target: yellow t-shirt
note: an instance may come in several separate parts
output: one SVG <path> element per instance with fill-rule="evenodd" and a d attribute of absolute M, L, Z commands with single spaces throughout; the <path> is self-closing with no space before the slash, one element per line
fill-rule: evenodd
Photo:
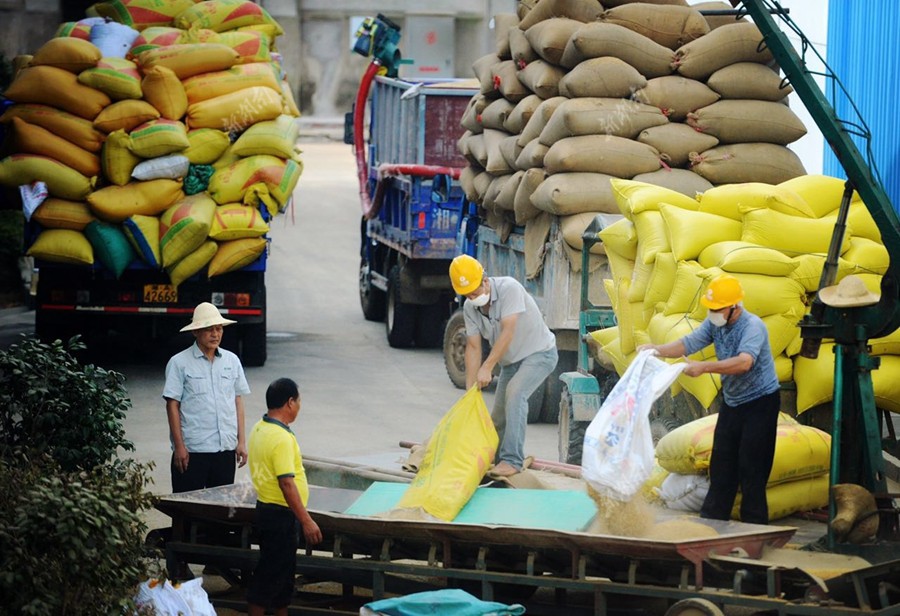
<path fill-rule="evenodd" d="M 308 504 L 309 489 L 298 443 L 293 433 L 288 426 L 265 415 L 252 429 L 248 443 L 250 475 L 259 501 L 272 504 L 288 506 L 277 480 L 282 477 L 293 477 L 303 504 Z"/>

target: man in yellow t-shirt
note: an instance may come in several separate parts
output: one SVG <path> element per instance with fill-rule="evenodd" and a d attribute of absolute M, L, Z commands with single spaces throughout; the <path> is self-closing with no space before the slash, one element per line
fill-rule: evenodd
<path fill-rule="evenodd" d="M 292 379 L 281 378 L 272 382 L 266 391 L 267 413 L 252 429 L 248 443 L 251 478 L 257 493 L 256 517 L 255 526 L 259 538 L 260 558 L 247 592 L 249 616 L 262 616 L 267 608 L 273 610 L 276 616 L 287 615 L 294 588 L 295 557 L 298 546 L 298 524 L 301 528 L 307 545 L 314 545 L 322 542 L 322 533 L 306 509 L 309 493 L 309 489 L 298 443 L 289 426 L 297 417 L 301 404 L 298 386 Z"/>

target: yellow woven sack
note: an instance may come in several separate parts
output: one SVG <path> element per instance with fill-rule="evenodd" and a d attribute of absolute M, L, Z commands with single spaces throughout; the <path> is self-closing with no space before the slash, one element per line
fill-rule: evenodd
<path fill-rule="evenodd" d="M 46 105 L 36 104 L 15 104 L 8 108 L 0 118 L 0 122 L 6 123 L 17 117 L 31 124 L 42 127 L 59 136 L 90 152 L 99 152 L 104 139 L 104 135 L 93 127 L 91 121 L 58 109 Z"/>
<path fill-rule="evenodd" d="M 228 69 L 237 62 L 238 54 L 228 46 L 216 43 L 197 43 L 195 44 L 181 44 L 151 49 L 143 52 L 138 57 L 138 62 L 144 72 L 155 66 L 163 66 L 170 69 L 182 80 L 204 73 Z"/>
<path fill-rule="evenodd" d="M 767 486 L 766 493 L 769 521 L 780 519 L 797 512 L 814 510 L 823 508 L 828 505 L 829 485 L 829 477 L 826 472 L 817 476 L 804 478 L 793 481 Z M 738 493 L 731 514 L 732 519 L 739 520 L 741 495 Z"/>
<path fill-rule="evenodd" d="M 881 243 L 867 238 L 854 236 L 849 239 L 849 249 L 843 254 L 843 258 L 856 265 L 858 272 L 862 273 L 883 275 L 889 266 L 890 258 L 887 250 Z"/>
<path fill-rule="evenodd" d="M 300 117 L 301 113 L 298 107 L 291 87 L 287 80 L 281 80 L 281 90 L 284 103 L 283 113 L 295 117 Z"/>
<path fill-rule="evenodd" d="M 212 277 L 240 269 L 256 261 L 266 249 L 267 241 L 263 238 L 247 238 L 228 241 L 218 244 L 217 252 L 209 264 L 208 271 L 208 277 Z"/>
<path fill-rule="evenodd" d="M 668 301 L 674 286 L 678 262 L 674 258 L 671 252 L 657 253 L 644 296 L 643 301 L 645 311 L 657 311 L 658 306 Z"/>
<path fill-rule="evenodd" d="M 228 134 L 222 131 L 210 128 L 189 130 L 187 135 L 190 146 L 181 152 L 193 165 L 208 165 L 218 160 L 231 144 Z"/>
<path fill-rule="evenodd" d="M 800 283 L 788 277 L 776 277 L 759 274 L 737 273 L 733 276 L 739 280 L 744 292 L 743 303 L 747 310 L 762 318 L 774 314 L 784 314 L 788 313 L 800 315 L 806 313 L 806 291 Z M 707 279 L 714 277 L 712 271 L 708 270 Z M 711 268 L 721 273 L 717 268 Z"/>
<path fill-rule="evenodd" d="M 160 236 L 159 232 L 160 224 L 159 218 L 155 216 L 135 215 L 123 221 L 122 226 L 125 235 L 140 257 L 146 264 L 155 269 L 161 268 L 160 245 L 159 247 Z"/>
<path fill-rule="evenodd" d="M 824 253 L 817 254 L 805 254 L 791 258 L 797 265 L 796 269 L 788 275 L 791 279 L 796 281 L 802 285 L 807 293 L 815 293 L 818 289 L 826 257 Z M 839 258 L 836 282 L 838 282 L 844 277 L 849 274 L 855 273 L 856 265 L 843 258 Z"/>
<path fill-rule="evenodd" d="M 132 173 L 135 167 L 140 163 L 141 159 L 130 150 L 131 140 L 128 134 L 123 129 L 118 129 L 108 136 L 101 152 L 101 163 L 103 174 L 108 181 L 118 186 L 124 186 L 130 182 Z"/>
<path fill-rule="evenodd" d="M 99 175 L 100 169 L 100 162 L 96 154 L 91 153 L 39 126 L 30 124 L 19 118 L 13 118 L 12 122 L 13 132 L 13 146 L 16 152 L 35 154 L 50 157 L 68 166 L 89 178 Z"/>
<path fill-rule="evenodd" d="M 834 177 L 822 175 L 808 175 L 804 174 L 777 184 L 782 188 L 787 188 L 802 198 L 813 213 L 815 217 L 820 218 L 827 215 L 840 206 L 844 190 L 845 180 Z M 858 194 L 854 192 L 852 201 L 860 200 Z"/>
<path fill-rule="evenodd" d="M 209 263 L 216 253 L 217 245 L 213 240 L 204 241 L 195 251 L 186 256 L 173 266 L 167 268 L 172 284 L 177 286 L 200 271 Z"/>
<path fill-rule="evenodd" d="M 649 337 L 649 341 L 655 344 L 666 344 L 678 340 L 696 330 L 699 326 L 701 322 L 690 318 L 683 314 L 664 315 L 662 312 L 658 312 L 650 318 L 647 329 Z"/>
<path fill-rule="evenodd" d="M 740 240 L 778 249 L 790 257 L 806 253 L 827 253 L 831 241 L 833 223 L 827 219 L 802 218 L 767 209 L 748 211 L 743 218 L 743 231 Z M 842 255 L 849 247 L 848 239 L 853 231 L 848 224 L 840 251 Z"/>
<path fill-rule="evenodd" d="M 877 407 L 900 414 L 900 357 L 894 356 L 881 356 L 881 366 L 872 373 L 875 402 Z"/>
<path fill-rule="evenodd" d="M 33 213 L 31 219 L 46 228 L 68 229 L 82 231 L 86 225 L 95 219 L 86 203 L 81 201 L 73 201 L 50 197 L 43 201 Z"/>
<path fill-rule="evenodd" d="M 153 158 L 183 151 L 189 147 L 190 143 L 187 137 L 186 128 L 182 122 L 161 118 L 147 122 L 132 130 L 130 134 L 131 142 L 131 149 L 133 153 L 143 158 Z"/>
<path fill-rule="evenodd" d="M 133 43 L 129 52 L 129 57 L 137 57 L 141 53 L 148 50 L 166 46 L 188 42 L 188 33 L 181 29 L 168 26 L 151 26 L 141 30 L 140 34 Z"/>
<path fill-rule="evenodd" d="M 660 211 L 663 217 L 672 251 L 676 260 L 688 260 L 697 259 L 702 251 L 711 244 L 722 241 L 739 240 L 742 232 L 742 226 L 740 222 L 723 216 L 705 213 L 701 211 L 692 211 L 662 203 L 660 203 Z"/>
<path fill-rule="evenodd" d="M 177 15 L 194 6 L 195 0 L 109 0 L 105 3 L 116 20 L 139 30 L 152 27 L 170 26 Z"/>
<path fill-rule="evenodd" d="M 15 154 L 0 160 L 0 185 L 15 188 L 23 184 L 28 184 L 38 181 L 46 182 L 49 194 L 60 198 L 78 201 L 83 200 L 91 190 L 91 182 L 87 177 L 71 168 L 54 159 L 48 157 L 30 154 Z"/>
<path fill-rule="evenodd" d="M 204 192 L 185 197 L 165 211 L 160 218 L 160 247 L 163 265 L 168 268 L 178 263 L 200 247 L 207 238 L 215 211 L 216 205 L 207 193 Z M 205 265 L 209 259 L 202 264 Z"/>
<path fill-rule="evenodd" d="M 157 215 L 164 211 L 184 196 L 181 187 L 181 182 L 167 179 L 159 179 L 147 181 L 135 181 L 123 186 L 110 186 L 91 193 L 87 198 L 92 210 L 97 217 L 110 222 L 120 223 L 126 219 L 137 214 L 146 215 Z"/>
<path fill-rule="evenodd" d="M 618 178 L 611 180 L 613 194 L 623 215 L 630 218 L 635 214 L 648 210 L 659 210 L 659 203 L 665 203 L 689 210 L 699 210 L 699 203 L 694 199 L 671 189 L 637 181 Z"/>
<path fill-rule="evenodd" d="M 101 60 L 101 51 L 89 41 L 71 37 L 64 38 L 53 38 L 46 42 L 34 53 L 30 62 L 32 66 L 44 65 L 51 66 L 69 71 L 73 73 L 78 73 L 95 65 Z"/>
<path fill-rule="evenodd" d="M 143 100 L 123 100 L 112 104 L 106 108 L 94 119 L 93 127 L 108 134 L 118 130 L 130 131 L 141 124 L 159 118 L 161 114 L 154 106 Z"/>
<path fill-rule="evenodd" d="M 820 345 L 818 356 L 814 359 L 807 358 L 797 355 L 794 359 L 794 367 L 793 371 L 797 394 L 797 413 L 800 414 L 820 404 L 829 402 L 833 399 L 834 371 L 834 345 L 831 341 Z"/>
<path fill-rule="evenodd" d="M 15 79 L 4 93 L 5 97 L 18 103 L 34 103 L 52 106 L 92 121 L 112 100 L 102 92 L 79 83 L 76 75 L 66 70 L 50 66 L 33 66 L 24 69 L 18 73 Z"/>
<path fill-rule="evenodd" d="M 793 362 L 791 358 L 784 354 L 782 354 L 775 357 L 774 361 L 777 379 L 781 383 L 787 383 L 793 381 Z"/>
<path fill-rule="evenodd" d="M 670 315 L 692 313 L 697 307 L 706 280 L 702 276 L 704 269 L 697 261 L 681 261 L 677 263 L 674 281 L 669 296 L 664 305 L 663 314 L 667 316 Z"/>
<path fill-rule="evenodd" d="M 218 34 L 215 42 L 229 46 L 237 52 L 239 57 L 238 64 L 245 64 L 261 62 L 268 62 L 270 58 L 270 50 L 269 37 L 262 32 L 250 30 L 234 30 Z"/>
<path fill-rule="evenodd" d="M 209 233 L 209 237 L 217 241 L 223 241 L 259 237 L 268 232 L 269 226 L 263 219 L 258 208 L 237 203 L 227 204 L 216 207 Z"/>
<path fill-rule="evenodd" d="M 900 328 L 887 335 L 877 338 L 872 338 L 868 341 L 871 349 L 870 353 L 873 355 L 900 355 Z"/>
<path fill-rule="evenodd" d="M 78 81 L 83 84 L 105 93 L 113 100 L 140 99 L 143 95 L 141 87 L 141 76 L 135 63 L 123 58 L 110 57 L 101 59 L 95 67 L 87 69 L 78 74 Z"/>
<path fill-rule="evenodd" d="M 765 274 L 771 276 L 788 276 L 797 269 L 798 261 L 777 250 L 742 241 L 722 241 L 711 244 L 700 253 L 698 259 L 703 268 L 718 267 L 727 272 L 734 273 L 748 273 Z"/>
<path fill-rule="evenodd" d="M 496 453 L 499 440 L 480 390 L 474 386 L 464 394 L 442 418 L 429 438 L 423 460 L 416 475 L 396 505 L 395 510 L 423 511 L 430 516 L 446 521 L 452 521 L 473 495 L 481 479 L 489 469 Z"/>
<path fill-rule="evenodd" d="M 729 184 L 714 187 L 706 191 L 699 197 L 700 211 L 725 216 L 740 221 L 744 213 L 756 209 L 771 209 L 790 215 L 811 218 L 817 217 L 814 212 L 800 195 L 783 185 L 774 185 L 757 182 Z"/>
<path fill-rule="evenodd" d="M 267 87 L 277 92 L 281 92 L 279 79 L 271 63 L 267 62 L 252 63 L 236 65 L 226 70 L 201 74 L 184 80 L 183 85 L 188 100 L 190 104 L 196 103 L 251 87 Z"/>
<path fill-rule="evenodd" d="M 242 157 L 264 154 L 286 159 L 294 157 L 298 152 L 297 141 L 299 134 L 299 125 L 294 117 L 286 115 L 281 115 L 276 120 L 260 122 L 247 129 L 234 144 L 232 148 L 234 153 Z"/>
<path fill-rule="evenodd" d="M 646 294 L 650 279 L 652 275 L 654 263 L 647 264 L 639 259 L 633 263 L 630 272 L 631 287 L 628 296 L 628 302 L 634 302 L 641 301 Z"/>
<path fill-rule="evenodd" d="M 258 155 L 243 159 L 224 168 L 216 170 L 210 180 L 208 189 L 210 194 L 218 204 L 241 202 L 247 205 L 256 206 L 261 202 L 265 205 L 270 216 L 276 215 L 282 208 L 290 197 L 302 172 L 300 165 L 291 160 L 285 161 L 273 156 Z"/>
<path fill-rule="evenodd" d="M 666 225 L 661 213 L 657 210 L 646 210 L 632 216 L 637 234 L 638 243 L 637 250 L 637 260 L 645 264 L 652 264 L 658 252 L 671 252 Z"/>
<path fill-rule="evenodd" d="M 186 122 L 190 128 L 215 128 L 231 132 L 239 132 L 260 121 L 271 120 L 281 115 L 283 104 L 280 92 L 267 87 L 258 86 L 220 96 L 188 106 Z"/>
<path fill-rule="evenodd" d="M 848 213 L 847 220 L 847 225 L 852 229 L 854 237 L 858 236 L 875 241 L 879 243 L 883 243 L 880 231 L 871 214 L 865 205 L 861 200 L 851 201 Z M 822 220 L 828 220 L 832 225 L 836 223 L 838 211 L 836 210 L 822 217 Z"/>
<path fill-rule="evenodd" d="M 211 29 L 217 32 L 222 32 L 248 26 L 265 25 L 274 28 L 277 35 L 283 34 L 283 30 L 264 8 L 249 0 L 210 0 L 198 3 L 179 14 L 174 21 L 175 26 L 181 28 L 199 27 Z"/>
<path fill-rule="evenodd" d="M 633 260 L 636 258 L 637 246 L 637 237 L 634 225 L 631 220 L 624 218 L 603 229 L 598 234 L 602 241 L 607 251 L 611 250 L 622 256 Z"/>
<path fill-rule="evenodd" d="M 180 120 L 186 112 L 188 105 L 188 100 L 182 82 L 172 70 L 164 66 L 155 66 L 144 71 L 142 86 L 145 100 L 158 110 L 160 115 L 164 118 L 175 121 Z"/>
<path fill-rule="evenodd" d="M 761 318 L 767 329 L 771 352 L 773 356 L 781 355 L 795 339 L 799 334 L 799 328 L 798 324 L 802 316 L 790 313 L 783 315 L 771 315 Z"/>
<path fill-rule="evenodd" d="M 40 260 L 79 265 L 91 265 L 94 261 L 92 246 L 85 236 L 79 231 L 68 229 L 48 229 L 41 232 L 39 236 L 27 251 L 26 254 Z"/>

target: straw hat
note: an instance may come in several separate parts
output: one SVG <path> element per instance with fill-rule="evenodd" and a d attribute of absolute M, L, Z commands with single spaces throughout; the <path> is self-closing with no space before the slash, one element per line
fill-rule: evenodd
<path fill-rule="evenodd" d="M 819 297 L 824 304 L 834 307 L 860 307 L 872 305 L 878 303 L 880 295 L 872 292 L 868 289 L 862 279 L 854 275 L 848 275 L 835 285 L 824 288 L 819 291 Z"/>
<path fill-rule="evenodd" d="M 236 321 L 223 318 L 216 306 L 208 302 L 203 302 L 196 307 L 193 314 L 192 322 L 179 331 L 184 332 L 207 328 L 216 325 L 227 325 L 235 323 Z"/>

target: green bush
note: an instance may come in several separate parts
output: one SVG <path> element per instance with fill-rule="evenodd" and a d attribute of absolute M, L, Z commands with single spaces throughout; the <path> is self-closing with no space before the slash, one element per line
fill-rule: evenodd
<path fill-rule="evenodd" d="M 35 338 L 23 337 L 22 341 L 0 351 L 0 456 L 9 458 L 21 450 L 30 455 L 37 453 L 50 455 L 66 471 L 89 470 L 108 462 L 116 456 L 117 450 L 133 451 L 133 444 L 126 439 L 122 421 L 130 404 L 125 387 L 124 375 L 89 364 L 81 366 L 71 353 L 85 348 L 76 338 L 66 343 L 58 341 L 47 344 Z"/>
<path fill-rule="evenodd" d="M 11 460 L 0 458 L 0 490 L 5 495 L 0 504 L 0 613 L 44 615 L 49 614 L 84 615 L 133 613 L 132 601 L 137 585 L 148 577 L 148 562 L 142 558 L 143 538 L 147 530 L 140 512 L 152 505 L 152 497 L 145 489 L 149 482 L 148 467 L 132 461 L 117 461 L 86 471 L 66 473 L 50 458 L 31 459 L 18 457 Z"/>

